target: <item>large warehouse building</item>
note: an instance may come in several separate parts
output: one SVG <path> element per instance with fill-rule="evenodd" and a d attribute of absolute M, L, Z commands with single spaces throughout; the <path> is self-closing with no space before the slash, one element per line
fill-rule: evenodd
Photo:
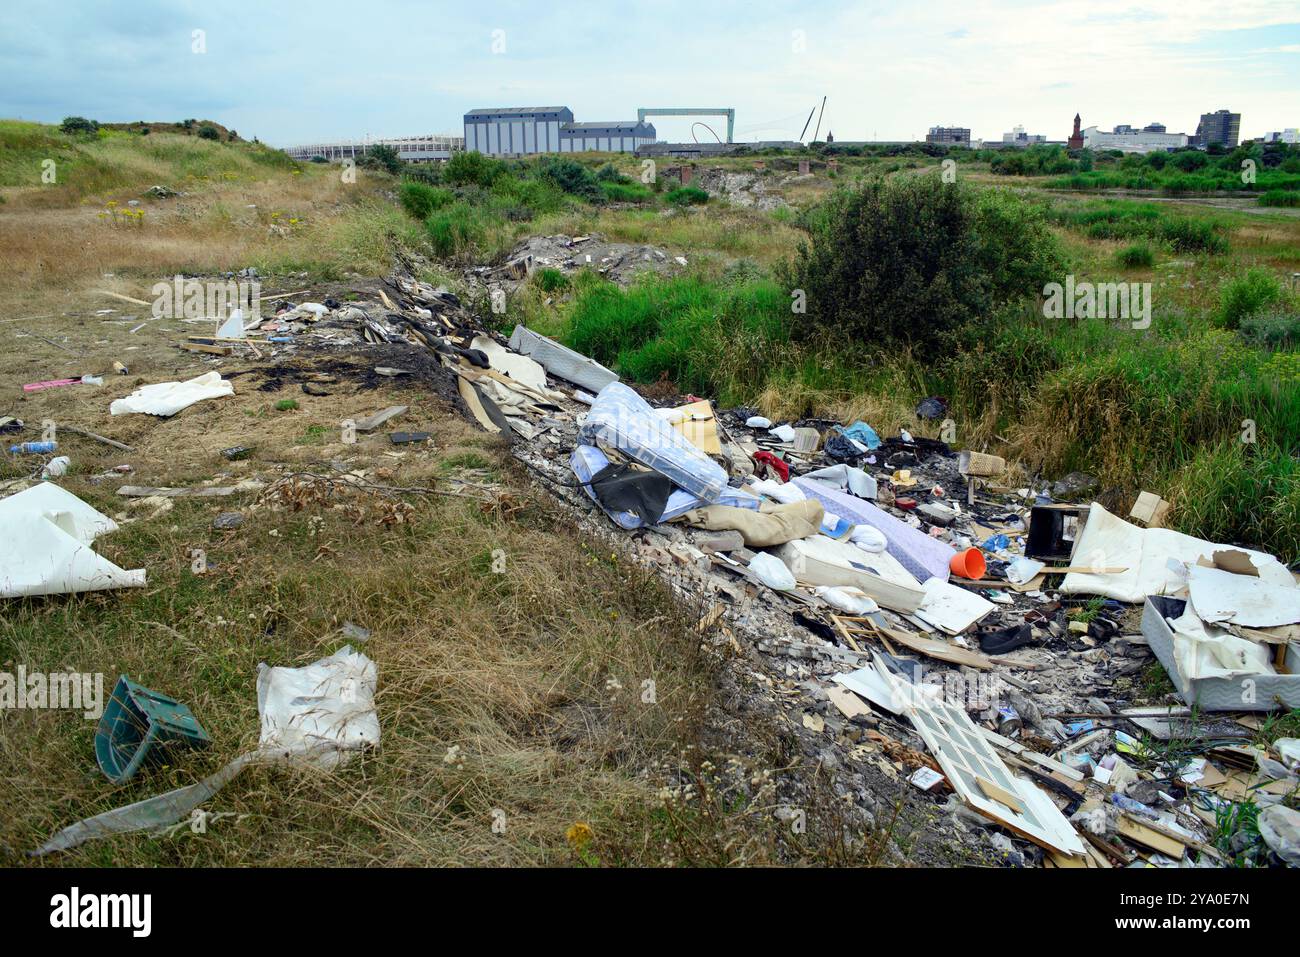
<path fill-rule="evenodd" d="M 641 146 L 655 142 L 656 132 L 654 125 L 644 122 L 625 121 L 621 122 L 607 122 L 569 123 L 560 129 L 560 152 L 600 151 L 611 152 L 633 152 Z"/>
<path fill-rule="evenodd" d="M 560 151 L 560 128 L 574 120 L 574 114 L 569 108 L 561 106 L 544 107 L 492 108 L 471 110 L 464 115 L 464 137 L 466 150 L 494 156 L 522 155 Z"/>
<path fill-rule="evenodd" d="M 576 123 L 571 109 L 560 106 L 543 107 L 489 108 L 471 110 L 464 115 L 464 149 L 494 156 L 516 156 L 546 153 L 591 151 L 633 152 L 639 147 L 655 141 L 656 133 L 654 126 L 646 122 L 620 121 Z"/>

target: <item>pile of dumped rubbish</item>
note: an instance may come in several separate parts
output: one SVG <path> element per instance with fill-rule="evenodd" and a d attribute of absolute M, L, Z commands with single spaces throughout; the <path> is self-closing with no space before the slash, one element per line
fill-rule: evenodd
<path fill-rule="evenodd" d="M 788 689 L 792 723 L 815 739 L 810 755 L 840 747 L 839 767 L 874 760 L 970 826 L 998 825 L 988 842 L 1008 860 L 1063 867 L 1220 866 L 1231 860 L 1300 864 L 1295 802 L 1300 786 L 1300 740 L 1267 739 L 1267 714 L 1300 708 L 1300 591 L 1296 576 L 1270 554 L 1200 540 L 1160 527 L 1169 504 L 1144 492 L 1127 521 L 1095 503 L 1053 501 L 1046 489 L 1000 486 L 1002 459 L 907 434 L 883 438 L 867 423 L 773 423 L 747 409 L 719 411 L 699 396 L 656 408 L 609 369 L 521 326 L 505 347 L 480 332 L 451 342 L 442 359 L 460 378 L 465 406 L 482 426 L 512 439 L 515 455 L 565 501 L 578 502 L 628 537 L 638 561 L 659 568 L 684 598 L 712 608 L 701 623 L 722 643 L 744 636 Z M 1134 706 L 1153 661 L 1166 671 L 1184 705 Z M 926 400 L 921 416 L 942 416 L 942 400 Z"/>
<path fill-rule="evenodd" d="M 210 343 L 216 357 L 244 342 L 274 359 L 328 345 L 404 352 L 440 369 L 465 415 L 511 443 L 514 455 L 598 534 L 619 536 L 634 561 L 659 572 L 688 606 L 705 607 L 700 633 L 755 674 L 809 759 L 840 771 L 843 795 L 862 804 L 883 778 L 940 817 L 958 840 L 975 841 L 1007 863 L 1058 867 L 1300 865 L 1300 739 L 1270 735 L 1270 717 L 1300 708 L 1300 587 L 1294 574 L 1271 554 L 1197 539 L 1162 527 L 1169 503 L 1143 492 L 1126 519 L 1091 501 L 1056 500 L 1048 486 L 1017 484 L 999 457 L 908 434 L 881 435 L 869 424 L 808 420 L 777 424 L 748 409 L 720 410 L 696 395 L 657 408 L 602 365 L 520 325 L 505 342 L 448 291 L 396 274 L 371 302 L 283 303 L 276 314 L 254 323 L 226 321 Z M 4 540 L 40 542 L 51 558 L 47 566 L 0 554 L 3 596 L 142 585 L 146 572 L 119 570 L 87 547 L 115 524 L 48 482 L 0 501 Z M 189 404 L 230 394 L 230 383 L 214 371 L 185 383 L 158 383 L 115 403 L 112 412 L 169 415 Z M 1152 669 L 1163 670 L 1182 704 L 1140 705 Z M 946 415 L 942 399 L 927 399 L 917 415 L 936 420 Z M 193 801 L 190 793 L 163 812 L 151 805 L 145 818 L 158 821 Z M 374 675 L 362 656 L 347 667 Z M 361 738 L 378 740 L 377 722 Z M 336 739 L 329 754 L 353 746 Z"/>

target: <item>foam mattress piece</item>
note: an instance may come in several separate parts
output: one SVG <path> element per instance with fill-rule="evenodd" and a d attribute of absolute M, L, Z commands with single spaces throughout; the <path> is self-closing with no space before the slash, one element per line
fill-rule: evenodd
<path fill-rule="evenodd" d="M 951 546 L 929 536 L 894 518 L 870 502 L 831 488 L 820 482 L 799 477 L 792 481 L 809 496 L 820 500 L 827 511 L 861 525 L 868 525 L 880 531 L 887 539 L 886 552 L 893 557 L 918 581 L 923 583 L 933 577 L 947 582 L 950 572 L 949 563 L 955 552 Z"/>
<path fill-rule="evenodd" d="M 601 390 L 579 429 L 578 444 L 611 447 L 637 462 L 663 474 L 677 487 L 711 504 L 718 504 L 727 486 L 727 472 L 693 445 L 668 422 L 654 412 L 651 406 L 628 386 L 615 381 Z"/>
<path fill-rule="evenodd" d="M 1214 551 L 1231 550 L 1247 553 L 1262 582 L 1288 588 L 1295 588 L 1294 579 L 1284 565 L 1273 556 L 1252 550 L 1210 542 L 1164 528 L 1143 528 L 1122 520 L 1094 501 L 1090 507 L 1087 520 L 1074 548 L 1072 565 L 1097 568 L 1124 567 L 1126 572 L 1103 575 L 1072 573 L 1065 576 L 1060 589 L 1061 593 L 1098 595 L 1132 603 L 1142 602 L 1149 596 L 1163 596 L 1177 594 L 1187 584 L 1180 565 L 1196 565 L 1201 558 L 1212 562 Z"/>
<path fill-rule="evenodd" d="M 93 551 L 91 545 L 96 537 L 116 530 L 118 526 L 110 519 L 59 486 L 46 482 L 0 500 L 0 598 L 69 593 L 143 586 L 147 578 L 144 570 L 124 570 Z"/>
<path fill-rule="evenodd" d="M 721 504 L 758 510 L 762 501 L 755 496 L 733 488 L 725 487 L 716 503 L 708 503 L 698 497 L 680 489 L 674 489 L 670 495 L 659 522 L 666 522 L 681 516 L 691 510 L 711 504 Z M 570 467 L 579 481 L 586 482 L 609 463 L 608 457 L 599 449 L 592 446 L 578 445 L 570 456 Z M 589 485 L 583 485 L 582 489 L 616 524 L 625 529 L 632 530 L 643 526 L 642 519 L 631 511 L 613 512 L 605 508 Z"/>
<path fill-rule="evenodd" d="M 924 594 L 917 581 L 899 562 L 886 552 L 870 554 L 848 543 L 839 542 L 822 535 L 817 535 L 784 544 L 773 551 L 800 581 L 816 586 L 852 586 L 860 589 L 880 604 L 909 615 L 920 607 Z"/>

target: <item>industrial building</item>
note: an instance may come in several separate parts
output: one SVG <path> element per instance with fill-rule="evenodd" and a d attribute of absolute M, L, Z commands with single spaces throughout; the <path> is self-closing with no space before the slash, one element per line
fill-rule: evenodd
<path fill-rule="evenodd" d="M 969 147 L 971 143 L 971 130 L 967 128 L 936 127 L 931 127 L 926 137 L 926 143 L 946 145 Z"/>
<path fill-rule="evenodd" d="M 464 140 L 466 149 L 492 156 L 516 156 L 560 152 L 560 130 L 564 125 L 573 123 L 574 113 L 566 106 L 543 106 L 539 107 L 494 108 L 474 109 L 464 114 Z"/>
<path fill-rule="evenodd" d="M 1196 133 L 1198 144 L 1204 147 L 1219 145 L 1229 148 L 1234 148 L 1238 145 L 1239 139 L 1241 114 L 1222 109 L 1215 112 L 1202 115 Z"/>
<path fill-rule="evenodd" d="M 652 124 L 641 122 L 622 121 L 618 122 L 573 122 L 560 127 L 560 152 L 600 151 L 605 152 L 635 152 L 639 147 L 655 142 L 656 130 Z"/>
<path fill-rule="evenodd" d="M 1113 132 L 1104 132 L 1094 125 L 1083 130 L 1083 147 L 1094 150 L 1117 150 L 1127 153 L 1144 153 L 1173 150 L 1188 147 L 1189 137 L 1185 134 L 1173 134 L 1152 129 L 1158 124 L 1153 125 L 1143 130 L 1136 130 L 1129 126 L 1117 126 Z"/>
<path fill-rule="evenodd" d="M 464 150 L 464 141 L 462 137 L 452 135 L 431 134 L 417 136 L 390 138 L 369 138 L 360 141 L 344 140 L 287 147 L 283 151 L 296 160 L 309 161 L 319 156 L 331 161 L 341 161 L 345 159 L 358 159 L 373 145 L 386 145 L 396 149 L 401 159 L 410 162 L 428 162 L 448 159 L 452 153 Z"/>

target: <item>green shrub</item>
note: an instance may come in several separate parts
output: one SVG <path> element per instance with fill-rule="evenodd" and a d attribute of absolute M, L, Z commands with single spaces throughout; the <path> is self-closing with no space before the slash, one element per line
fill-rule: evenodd
<path fill-rule="evenodd" d="M 1282 297 L 1282 286 L 1276 276 L 1264 269 L 1254 268 L 1226 283 L 1220 292 L 1220 303 L 1216 318 L 1219 325 L 1229 329 L 1238 329 L 1243 320 L 1258 313 L 1265 307 L 1277 302 Z"/>
<path fill-rule="evenodd" d="M 1126 268 L 1152 268 L 1155 264 L 1155 254 L 1149 245 L 1144 242 L 1128 246 L 1116 252 L 1116 259 L 1120 266 Z"/>
<path fill-rule="evenodd" d="M 1272 309 L 1259 314 L 1241 318 L 1239 330 L 1244 340 L 1260 347 L 1270 349 L 1290 349 L 1300 346 L 1300 312 L 1278 309 Z"/>
<path fill-rule="evenodd" d="M 552 267 L 544 267 L 534 271 L 533 280 L 544 292 L 552 293 L 569 288 L 571 279 L 559 269 Z"/>
<path fill-rule="evenodd" d="M 605 282 L 580 287 L 573 307 L 568 344 L 582 353 L 610 365 L 633 381 L 652 382 L 667 377 L 680 389 L 709 394 L 724 402 L 748 400 L 760 388 L 773 363 L 789 349 L 790 297 L 782 287 L 768 279 L 726 288 L 697 277 L 664 278 L 650 275 L 626 290 Z"/>
<path fill-rule="evenodd" d="M 60 126 L 61 131 L 66 134 L 77 134 L 94 133 L 98 131 L 99 127 L 99 122 L 82 117 L 75 116 L 65 117 Z"/>
<path fill-rule="evenodd" d="M 386 170 L 390 174 L 396 175 L 401 173 L 404 165 L 397 150 L 393 147 L 386 144 L 376 144 L 367 148 L 358 164 L 366 168 Z"/>
<path fill-rule="evenodd" d="M 1222 234 L 1223 227 L 1216 221 L 1205 219 L 1177 218 L 1162 221 L 1159 231 L 1159 237 L 1169 244 L 1177 252 L 1204 252 L 1214 254 L 1221 254 L 1227 252 L 1229 247 L 1228 241 Z"/>
<path fill-rule="evenodd" d="M 504 172 L 504 163 L 475 151 L 453 153 L 441 170 L 445 182 L 455 185 L 476 185 L 485 189 L 490 187 L 496 178 Z"/>
<path fill-rule="evenodd" d="M 531 172 L 534 177 L 550 183 L 566 193 L 591 201 L 596 201 L 602 197 L 600 185 L 595 176 L 588 168 L 575 160 L 554 156 L 544 156 L 533 165 Z"/>
<path fill-rule="evenodd" d="M 671 190 L 665 195 L 665 199 L 671 204 L 683 207 L 689 205 L 701 205 L 707 203 L 709 198 L 707 191 L 695 186 L 680 186 Z"/>
<path fill-rule="evenodd" d="M 209 140 L 220 140 L 220 132 L 213 126 L 205 124 L 199 128 L 197 135 L 201 138 Z"/>
<path fill-rule="evenodd" d="M 807 313 L 794 327 L 798 338 L 851 343 L 871 349 L 910 345 L 923 354 L 935 351 L 947 333 L 973 318 L 989 314 L 1003 303 L 1039 294 L 1044 284 L 1064 271 L 1060 251 L 1039 210 L 1010 193 L 941 182 L 937 176 L 867 180 L 862 187 L 837 191 L 808 221 L 810 241 L 801 244 L 794 261 L 778 273 L 789 289 L 806 294 Z"/>
<path fill-rule="evenodd" d="M 399 199 L 403 207 L 409 214 L 417 219 L 423 220 L 432 212 L 450 204 L 455 198 L 451 191 L 409 180 L 403 182 L 399 187 Z"/>
<path fill-rule="evenodd" d="M 435 254 L 444 258 L 463 257 L 484 240 L 486 231 L 482 216 L 475 208 L 463 202 L 457 202 L 447 207 L 430 213 L 426 221 L 426 230 Z"/>

